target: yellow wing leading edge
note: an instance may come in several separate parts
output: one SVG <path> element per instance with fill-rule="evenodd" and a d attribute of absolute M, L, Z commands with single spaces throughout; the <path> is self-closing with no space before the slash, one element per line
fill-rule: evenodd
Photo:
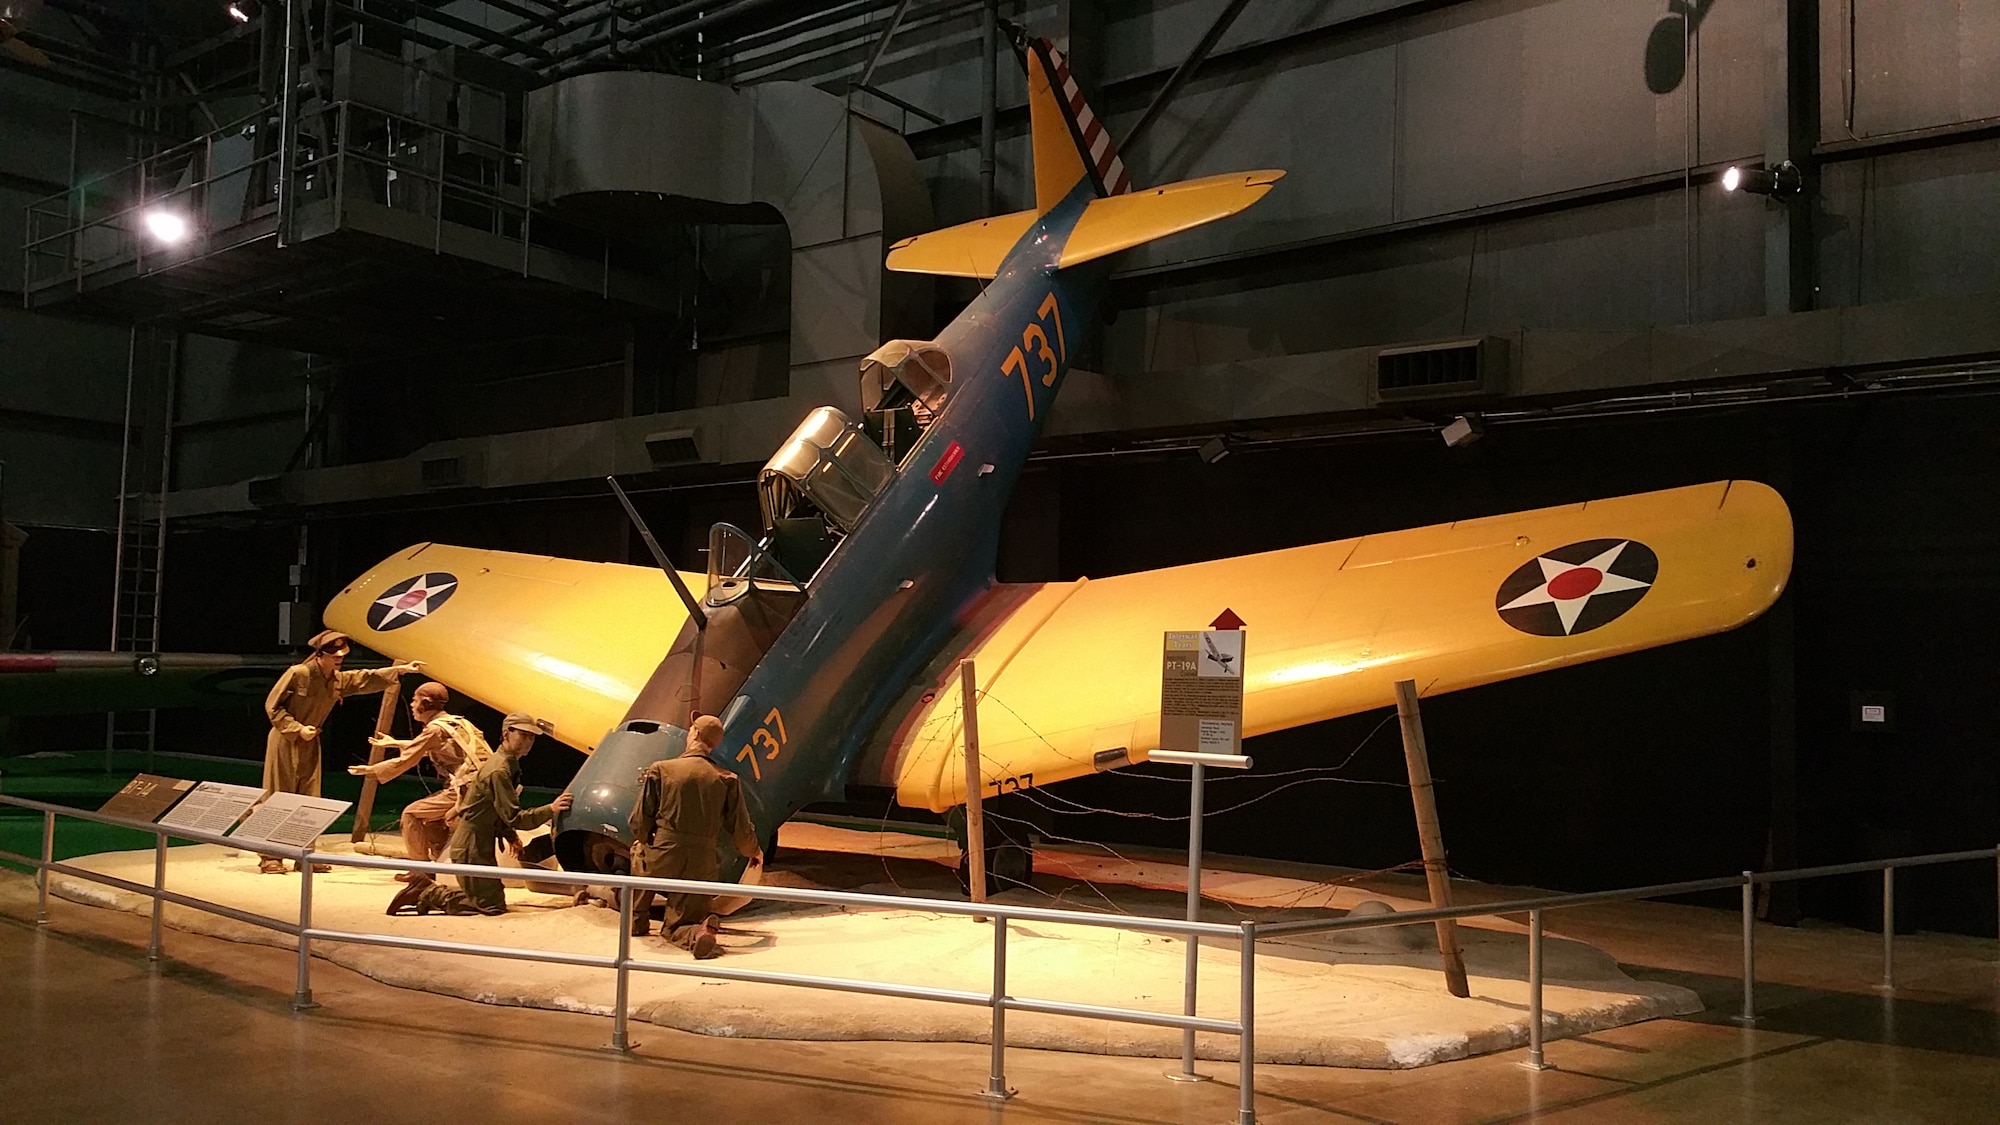
<path fill-rule="evenodd" d="M 381 562 L 344 589 L 325 609 L 325 623 L 388 657 L 426 661 L 426 674 L 501 711 L 525 710 L 553 723 L 553 736 L 587 753 L 622 718 L 686 621 L 686 610 L 659 569 L 422 543 Z M 682 572 L 683 581 L 699 596 L 707 587 L 707 576 Z M 412 590 L 430 592 L 427 598 L 411 599 Z"/>

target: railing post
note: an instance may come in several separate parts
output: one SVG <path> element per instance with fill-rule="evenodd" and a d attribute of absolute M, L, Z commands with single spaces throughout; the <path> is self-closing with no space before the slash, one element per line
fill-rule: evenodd
<path fill-rule="evenodd" d="M 1754 939 L 1755 880 L 1753 872 L 1745 870 L 1742 874 L 1741 905 L 1742 978 L 1742 1002 L 1740 1014 L 1733 1018 L 1734 1022 L 1747 1026 L 1756 1024 L 1754 994 L 1755 956 Z"/>
<path fill-rule="evenodd" d="M 1254 1097 L 1255 1093 L 1255 958 L 1256 924 L 1253 920 L 1241 923 L 1240 953 L 1239 1036 L 1239 1108 L 1238 1125 L 1255 1125 Z"/>
<path fill-rule="evenodd" d="M 38 906 L 36 918 L 37 925 L 45 925 L 49 923 L 48 902 L 50 873 L 49 868 L 53 861 L 53 840 L 55 828 L 55 813 L 51 811 L 44 814 L 41 862 L 37 875 L 38 891 Z"/>
<path fill-rule="evenodd" d="M 1530 910 L 1528 985 L 1529 1023 L 1529 1049 L 1527 1061 L 1522 1064 L 1526 1069 L 1539 1070 L 1551 1069 L 1544 1059 L 1543 959 L 1543 926 L 1541 909 Z"/>
<path fill-rule="evenodd" d="M 1875 987 L 1880 991 L 1892 993 L 1895 989 L 1894 975 L 1895 865 L 1889 864 L 1882 868 L 1882 946 L 1883 966 L 1881 983 Z"/>
<path fill-rule="evenodd" d="M 1012 1097 L 1015 1092 L 1007 1087 L 1004 1074 L 1007 917 L 995 914 L 991 920 L 994 928 L 990 1065 L 989 1083 L 987 1089 L 981 1092 L 983 1097 L 1003 1101 Z"/>
<path fill-rule="evenodd" d="M 297 863 L 301 881 L 295 993 L 292 1005 L 293 1011 L 302 1011 L 317 1007 L 312 998 L 310 982 L 310 941 L 308 932 L 312 924 L 312 906 L 313 870 L 309 851 L 301 850 Z"/>
<path fill-rule="evenodd" d="M 165 881 L 167 836 L 165 832 L 156 832 L 155 864 L 149 952 L 149 962 L 156 963 L 161 959 L 163 950 L 162 929 L 164 901 L 162 896 Z"/>
<path fill-rule="evenodd" d="M 615 968 L 615 991 L 612 1038 L 608 1049 L 621 1053 L 629 1052 L 632 1047 L 628 1037 L 629 972 L 630 945 L 636 889 L 622 886 L 619 890 L 619 919 L 617 945 L 617 964 Z"/>

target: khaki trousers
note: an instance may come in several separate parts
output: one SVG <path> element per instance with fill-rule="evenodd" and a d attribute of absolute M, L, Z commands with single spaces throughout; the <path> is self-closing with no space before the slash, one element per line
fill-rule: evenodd
<path fill-rule="evenodd" d="M 318 740 L 300 741 L 278 733 L 274 729 L 267 738 L 267 749 L 263 773 L 263 788 L 268 792 L 283 792 L 319 796 L 321 792 L 321 748 Z"/>
<path fill-rule="evenodd" d="M 645 844 L 635 849 L 637 861 L 632 874 L 650 878 L 701 880 L 713 880 L 718 873 L 714 842 L 704 840 L 697 845 L 679 844 L 664 848 Z M 660 934 L 683 948 L 692 949 L 702 923 L 713 910 L 713 896 L 682 893 L 657 893 L 664 907 Z"/>
<path fill-rule="evenodd" d="M 408 858 L 423 861 L 436 861 L 444 854 L 450 832 L 444 821 L 456 805 L 456 792 L 448 788 L 411 803 L 405 807 L 401 815 L 402 836 Z"/>

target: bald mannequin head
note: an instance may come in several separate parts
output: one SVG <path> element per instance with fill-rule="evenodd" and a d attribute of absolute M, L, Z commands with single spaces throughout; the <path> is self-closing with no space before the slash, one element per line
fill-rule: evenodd
<path fill-rule="evenodd" d="M 689 730 L 688 739 L 688 752 L 703 752 L 712 751 L 719 743 L 723 735 L 723 724 L 715 717 L 708 714 L 696 718 Z"/>
<path fill-rule="evenodd" d="M 427 719 L 443 712 L 447 707 L 449 700 L 449 690 L 441 683 L 431 681 L 418 686 L 412 694 L 411 703 L 412 714 L 420 719 Z"/>

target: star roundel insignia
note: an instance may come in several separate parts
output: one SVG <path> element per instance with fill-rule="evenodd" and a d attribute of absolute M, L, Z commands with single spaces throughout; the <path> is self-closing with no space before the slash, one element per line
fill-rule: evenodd
<path fill-rule="evenodd" d="M 1659 563 L 1656 554 L 1642 542 L 1620 539 L 1596 539 L 1575 543 L 1544 553 L 1515 570 L 1498 588 L 1494 606 L 1503 621 L 1517 630 L 1539 636 L 1570 636 L 1596 629 L 1625 614 L 1643 598 L 1657 577 Z"/>
<path fill-rule="evenodd" d="M 367 626 L 374 631 L 387 631 L 403 627 L 426 617 L 451 597 L 458 583 L 456 577 L 448 573 L 434 572 L 417 576 L 395 584 L 371 604 L 367 613 Z"/>

